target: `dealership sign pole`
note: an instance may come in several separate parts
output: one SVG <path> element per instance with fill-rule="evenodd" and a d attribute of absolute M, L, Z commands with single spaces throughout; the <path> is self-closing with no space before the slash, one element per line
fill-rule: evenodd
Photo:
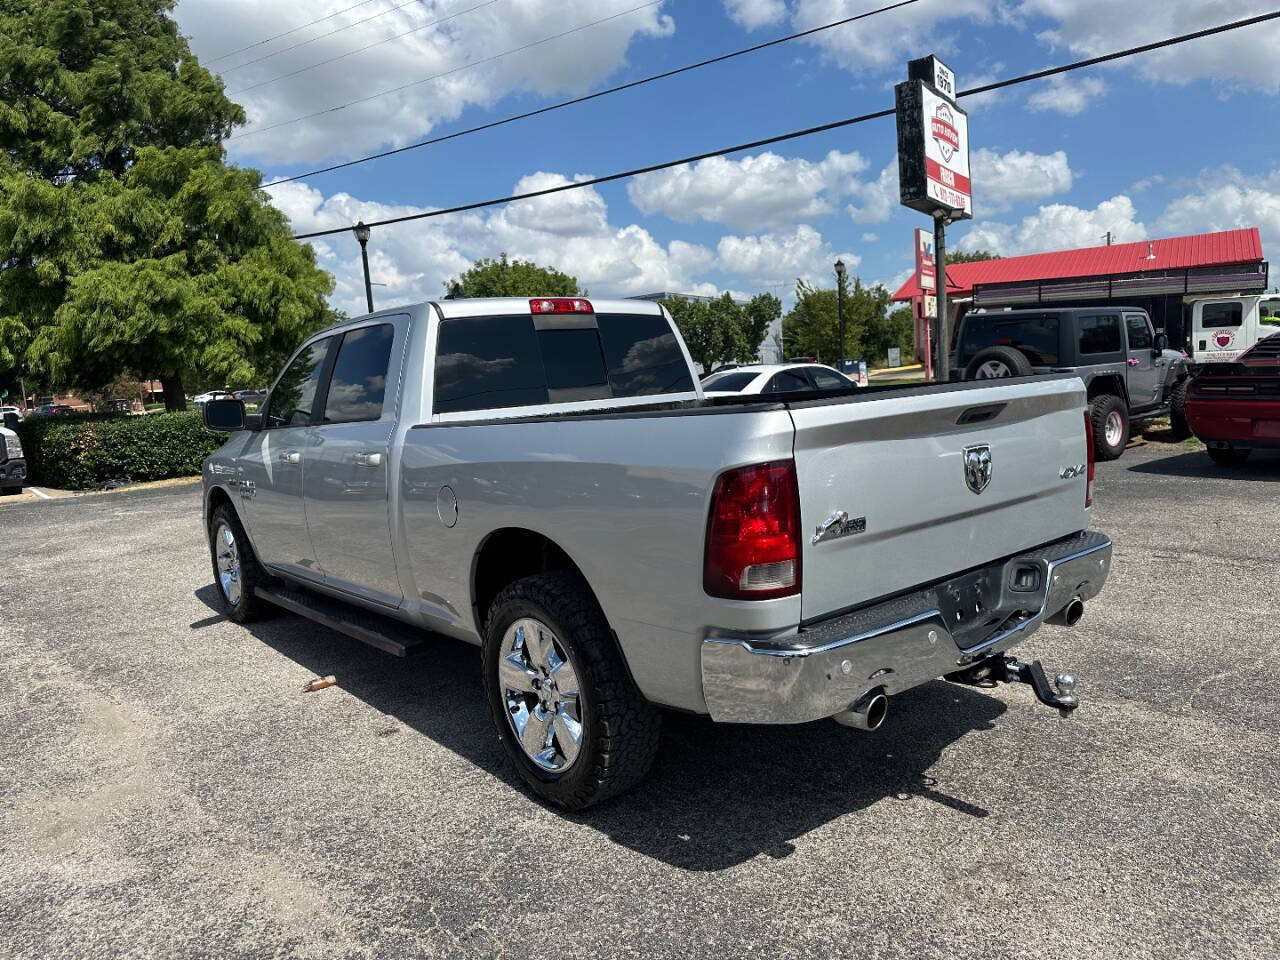
<path fill-rule="evenodd" d="M 930 318 L 936 316 L 936 309 L 931 311 L 930 307 L 934 300 L 932 292 L 936 287 L 932 232 L 917 228 L 915 232 L 915 283 L 921 293 L 913 299 L 914 307 L 914 328 L 916 344 L 923 347 L 922 356 L 926 381 L 931 381 L 933 377 L 932 336 Z"/>
<path fill-rule="evenodd" d="M 969 163 L 968 115 L 955 103 L 955 74 L 933 55 L 908 62 L 909 80 L 895 87 L 900 193 L 900 203 L 934 217 L 934 262 L 938 323 L 936 378 L 949 379 L 949 337 L 946 300 L 945 227 L 948 222 L 972 217 L 972 198 Z"/>

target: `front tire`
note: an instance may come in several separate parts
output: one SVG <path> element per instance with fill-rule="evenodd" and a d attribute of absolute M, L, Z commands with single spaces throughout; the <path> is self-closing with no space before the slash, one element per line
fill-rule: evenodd
<path fill-rule="evenodd" d="M 1192 436 L 1192 431 L 1186 416 L 1186 397 L 1190 379 L 1185 377 L 1175 383 L 1170 395 L 1170 423 L 1173 436 L 1178 441 L 1186 440 Z"/>
<path fill-rule="evenodd" d="M 1247 461 L 1252 451 L 1248 449 L 1213 447 L 1208 447 L 1207 452 L 1212 461 L 1219 466 L 1239 466 Z"/>
<path fill-rule="evenodd" d="M 632 682 L 604 615 L 581 576 L 565 570 L 517 580 L 500 592 L 490 609 L 483 645 L 483 679 L 500 740 L 525 784 L 540 797 L 567 810 L 581 810 L 630 789 L 646 775 L 657 751 L 661 714 L 645 701 Z"/>
<path fill-rule="evenodd" d="M 256 587 L 268 584 L 269 578 L 258 562 L 236 512 L 230 504 L 224 503 L 215 509 L 210 519 L 210 543 L 214 580 L 229 618 L 236 623 L 246 623 L 261 619 L 276 609 L 256 595 Z"/>
<path fill-rule="evenodd" d="M 1123 398 L 1113 395 L 1100 395 L 1090 403 L 1090 416 L 1097 459 L 1110 461 L 1119 458 L 1128 444 L 1130 426 L 1127 406 Z"/>

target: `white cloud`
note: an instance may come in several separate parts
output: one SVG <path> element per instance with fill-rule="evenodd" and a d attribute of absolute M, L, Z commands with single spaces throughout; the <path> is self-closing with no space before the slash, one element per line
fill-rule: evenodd
<path fill-rule="evenodd" d="M 877 234 L 868 230 L 867 232 L 862 233 L 861 238 L 862 242 L 867 243 L 874 243 L 878 242 L 879 238 Z"/>
<path fill-rule="evenodd" d="M 609 223 L 605 201 L 592 187 L 516 203 L 489 213 L 450 215 L 427 221 L 375 228 L 369 245 L 372 279 L 388 286 L 375 288 L 375 301 L 405 303 L 440 296 L 445 280 L 468 268 L 479 257 L 495 257 L 504 252 L 570 273 L 596 295 L 628 295 L 659 290 L 715 293 L 717 286 L 698 277 L 717 267 L 716 255 L 706 247 L 677 240 L 663 246 L 638 224 L 620 226 Z M 295 182 L 270 189 L 271 197 L 299 233 L 346 226 L 360 219 L 369 222 L 426 210 L 409 206 L 394 206 L 361 200 L 342 192 L 326 197 L 314 187 Z M 357 244 L 349 235 L 341 234 L 313 241 L 320 264 L 334 273 L 338 285 L 331 299 L 335 306 L 353 313 L 364 312 L 363 283 Z M 571 181 L 559 174 L 538 172 L 522 178 L 513 188 L 516 193 Z"/>
<path fill-rule="evenodd" d="M 887 220 L 896 209 L 899 203 L 898 160 L 896 154 L 883 169 L 875 180 L 859 185 L 855 193 L 860 202 L 848 204 L 847 210 L 854 222 L 860 224 L 878 223 Z"/>
<path fill-rule="evenodd" d="M 861 189 L 855 175 L 866 169 L 868 163 L 860 154 L 832 150 L 820 163 L 798 158 L 787 158 L 768 152 L 735 160 L 719 157 L 637 178 L 628 186 L 628 195 L 634 206 L 647 213 L 660 212 L 681 223 L 701 219 L 744 229 L 790 225 L 832 212 L 839 198 Z"/>
<path fill-rule="evenodd" d="M 851 272 L 856 270 L 862 258 L 850 252 L 837 253 L 828 246 L 818 231 L 806 224 L 800 224 L 791 232 L 741 236 L 724 236 L 718 243 L 719 265 L 725 271 L 741 275 L 756 285 L 788 282 L 796 278 L 826 283 L 833 274 L 833 265 L 836 259 L 842 259 Z"/>
<path fill-rule="evenodd" d="M 1080 56 L 1092 56 L 1250 16 L 1259 12 L 1257 0 L 1217 0 L 1211 4 L 1198 0 L 1141 0 L 1120 6 L 1113 0 L 1023 0 L 1016 10 L 1022 18 L 1046 17 L 1055 24 L 1038 35 L 1042 41 L 1056 47 L 1063 47 Z M 1280 48 L 1280 24 L 1272 22 L 1144 54 L 1126 63 L 1146 79 L 1181 85 L 1206 77 L 1229 89 L 1240 87 L 1275 93 L 1280 90 L 1280 72 L 1275 68 Z"/>
<path fill-rule="evenodd" d="M 416 3 L 376 15 L 361 6 L 312 27 L 225 59 L 213 60 L 258 38 L 272 36 L 350 6 L 349 0 L 183 0 L 175 15 L 201 61 L 223 74 L 226 86 L 244 106 L 254 128 L 285 121 L 437 74 L 456 72 L 359 105 L 228 142 L 231 157 L 273 162 L 314 162 L 331 157 L 349 157 L 387 143 L 399 145 L 426 134 L 438 124 L 456 119 L 468 105 L 490 105 L 509 93 L 530 92 L 543 96 L 587 90 L 621 67 L 633 38 L 671 35 L 675 23 L 660 5 L 637 10 L 547 43 L 485 63 L 477 62 L 607 16 L 596 0 L 459 0 Z M 244 88 L 387 39 L 362 53 L 253 89 Z M 239 70 L 241 64 L 311 38 L 318 40 Z"/>
<path fill-rule="evenodd" d="M 1048 86 L 1029 95 L 1027 99 L 1027 108 L 1033 111 L 1055 111 L 1074 116 L 1082 112 L 1090 101 L 1104 94 L 1108 88 L 1101 77 L 1087 75 L 1074 79 L 1065 75 L 1056 75 L 1050 79 Z"/>
<path fill-rule="evenodd" d="M 1004 212 L 1020 204 L 1067 192 L 1071 189 L 1075 174 L 1070 167 L 1066 153 L 1060 150 L 1049 154 L 1038 154 L 1028 151 L 1013 150 L 1003 154 L 985 147 L 971 153 L 971 169 L 978 211 L 983 214 Z"/>
<path fill-rule="evenodd" d="M 748 30 L 752 30 L 781 21 L 786 16 L 786 5 L 784 0 L 725 0 L 726 13 L 732 20 Z"/>
<path fill-rule="evenodd" d="M 1199 191 L 1183 195 L 1173 200 L 1155 223 L 1157 235 L 1176 235 L 1259 226 L 1264 250 L 1280 250 L 1280 170 L 1274 170 L 1270 174 L 1246 176 L 1232 166 L 1201 174 Z"/>
<path fill-rule="evenodd" d="M 1106 232 L 1111 231 L 1113 242 L 1127 242 L 1145 239 L 1148 235 L 1146 225 L 1136 219 L 1137 212 L 1130 198 L 1124 195 L 1117 195 L 1090 210 L 1066 204 L 1053 204 L 1041 206 L 1036 213 L 1026 217 L 1017 225 L 994 222 L 977 222 L 956 244 L 958 249 L 969 251 L 983 249 L 1005 256 L 1101 245 Z"/>

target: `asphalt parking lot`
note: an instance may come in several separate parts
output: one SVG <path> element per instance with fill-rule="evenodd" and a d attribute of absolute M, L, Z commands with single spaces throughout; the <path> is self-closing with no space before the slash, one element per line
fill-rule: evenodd
<path fill-rule="evenodd" d="M 444 640 L 426 657 L 401 661 L 288 615 L 245 629 L 219 615 L 194 486 L 25 504 L 0 511 L 0 957 L 522 956 L 767 957 L 1274 957 L 1280 954 L 1280 594 L 1276 566 L 1280 525 L 1280 455 L 1222 471 L 1189 446 L 1147 445 L 1099 468 L 1094 524 L 1115 540 L 1114 575 L 1077 629 L 1046 627 L 1018 652 L 1078 673 L 1083 706 L 1069 722 L 1037 704 L 1027 687 L 978 690 L 937 682 L 894 699 L 885 728 L 867 735 L 826 722 L 795 728 L 725 728 L 694 717 L 669 716 L 657 769 L 638 792 L 583 815 L 558 814 L 529 798 L 507 768 L 481 693 L 477 650 Z M 340 686 L 304 695 L 304 681 L 334 673 Z"/>

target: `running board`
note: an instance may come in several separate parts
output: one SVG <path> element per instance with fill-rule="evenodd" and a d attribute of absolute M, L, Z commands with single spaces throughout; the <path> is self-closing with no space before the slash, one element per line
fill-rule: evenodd
<path fill-rule="evenodd" d="M 423 632 L 400 622 L 313 592 L 281 586 L 259 587 L 254 591 L 257 597 L 324 626 L 394 655 L 404 657 L 426 646 Z"/>

